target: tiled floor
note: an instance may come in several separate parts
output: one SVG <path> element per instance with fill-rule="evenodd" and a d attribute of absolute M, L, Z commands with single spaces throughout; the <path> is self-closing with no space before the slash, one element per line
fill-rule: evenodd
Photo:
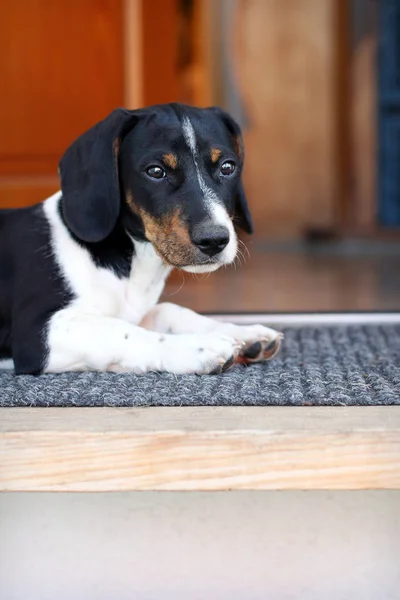
<path fill-rule="evenodd" d="M 205 312 L 222 311 L 256 311 L 265 312 L 391 310 L 400 310 L 400 249 L 395 246 L 386 247 L 370 244 L 354 245 L 348 244 L 313 248 L 281 246 L 251 249 L 251 254 L 242 266 L 229 267 L 212 274 L 195 276 L 187 273 L 174 273 L 168 282 L 163 299 Z"/>

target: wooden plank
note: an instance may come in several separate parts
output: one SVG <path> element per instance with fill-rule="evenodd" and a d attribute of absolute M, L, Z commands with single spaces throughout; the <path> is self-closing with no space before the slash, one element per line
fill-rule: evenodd
<path fill-rule="evenodd" d="M 350 126 L 351 146 L 350 151 L 351 159 L 352 193 L 349 199 L 350 203 L 348 210 L 348 230 L 361 234 L 371 235 L 378 232 L 379 226 L 377 219 L 378 200 L 377 195 L 377 182 L 378 176 L 377 167 L 378 141 L 377 137 L 378 125 L 378 14 L 378 4 L 373 0 L 362 0 L 356 4 L 353 0 L 352 4 L 353 16 L 352 47 L 349 78 L 347 82 L 350 92 Z"/>
<path fill-rule="evenodd" d="M 124 106 L 129 109 L 136 109 L 141 107 L 143 103 L 143 92 L 142 87 L 143 79 L 142 64 L 143 60 L 142 53 L 142 45 L 143 47 L 141 20 L 142 20 L 142 0 L 124 0 L 123 7 L 124 5 Z"/>
<path fill-rule="evenodd" d="M 178 102 L 180 98 L 180 90 L 178 72 L 179 19 L 178 0 L 155 0 L 151 1 L 142 1 L 141 6 L 141 19 L 142 63 L 141 68 L 143 77 L 142 82 L 142 101 L 144 105 L 149 105 L 170 102 Z"/>
<path fill-rule="evenodd" d="M 86 492 L 144 490 L 223 490 L 400 489 L 400 407 L 265 407 L 202 407 L 198 408 L 173 408 L 121 409 L 97 408 L 2 409 L 0 431 L 0 491 L 67 491 Z"/>
<path fill-rule="evenodd" d="M 0 207 L 8 208 L 28 206 L 42 201 L 49 197 L 60 189 L 60 182 L 58 176 L 45 176 L 41 175 L 35 176 L 26 176 L 16 177 L 0 177 Z"/>

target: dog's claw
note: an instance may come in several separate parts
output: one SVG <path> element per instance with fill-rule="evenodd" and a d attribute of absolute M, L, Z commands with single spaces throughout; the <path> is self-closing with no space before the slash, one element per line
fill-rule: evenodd
<path fill-rule="evenodd" d="M 263 352 L 263 356 L 264 360 L 268 360 L 275 356 L 278 351 L 279 351 L 280 345 L 280 339 L 279 337 L 269 343 L 264 349 Z"/>
<path fill-rule="evenodd" d="M 220 372 L 224 372 L 226 371 L 234 364 L 235 360 L 235 355 L 232 355 L 225 363 L 222 367 L 222 371 Z"/>
<path fill-rule="evenodd" d="M 225 372 L 233 366 L 233 365 L 236 361 L 238 357 L 238 353 L 236 352 L 232 354 L 230 358 L 222 364 L 219 365 L 211 371 L 211 374 L 220 374 Z"/>

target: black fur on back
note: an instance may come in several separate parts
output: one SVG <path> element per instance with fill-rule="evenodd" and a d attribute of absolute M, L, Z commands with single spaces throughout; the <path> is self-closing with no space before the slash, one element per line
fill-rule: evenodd
<path fill-rule="evenodd" d="M 69 303 L 74 298 L 59 270 L 52 253 L 48 223 L 44 215 L 43 206 L 40 204 L 29 208 L 10 210 L 0 210 L 0 358 L 13 358 L 15 366 L 16 373 L 40 373 L 44 367 L 48 351 L 45 340 L 45 327 L 52 314 Z"/>

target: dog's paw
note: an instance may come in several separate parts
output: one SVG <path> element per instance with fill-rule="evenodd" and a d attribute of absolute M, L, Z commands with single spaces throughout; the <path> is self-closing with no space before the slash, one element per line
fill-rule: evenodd
<path fill-rule="evenodd" d="M 282 333 L 279 333 L 274 339 L 257 341 L 252 343 L 246 344 L 240 353 L 239 361 L 246 364 L 269 360 L 276 356 L 280 349 L 282 341 L 284 337 Z"/>
<path fill-rule="evenodd" d="M 279 351 L 283 338 L 283 334 L 270 328 L 260 325 L 252 325 L 250 326 L 233 326 L 229 333 L 244 344 L 240 352 L 237 362 L 248 364 L 263 361 L 269 360 L 275 356 Z"/>
<path fill-rule="evenodd" d="M 244 347 L 244 343 L 224 334 L 216 333 L 199 335 L 187 335 L 171 336 L 170 341 L 172 346 L 169 349 L 166 345 L 166 354 L 163 361 L 163 366 L 162 370 L 177 374 L 218 374 L 223 372 L 233 365 L 239 355 L 240 350 Z"/>

